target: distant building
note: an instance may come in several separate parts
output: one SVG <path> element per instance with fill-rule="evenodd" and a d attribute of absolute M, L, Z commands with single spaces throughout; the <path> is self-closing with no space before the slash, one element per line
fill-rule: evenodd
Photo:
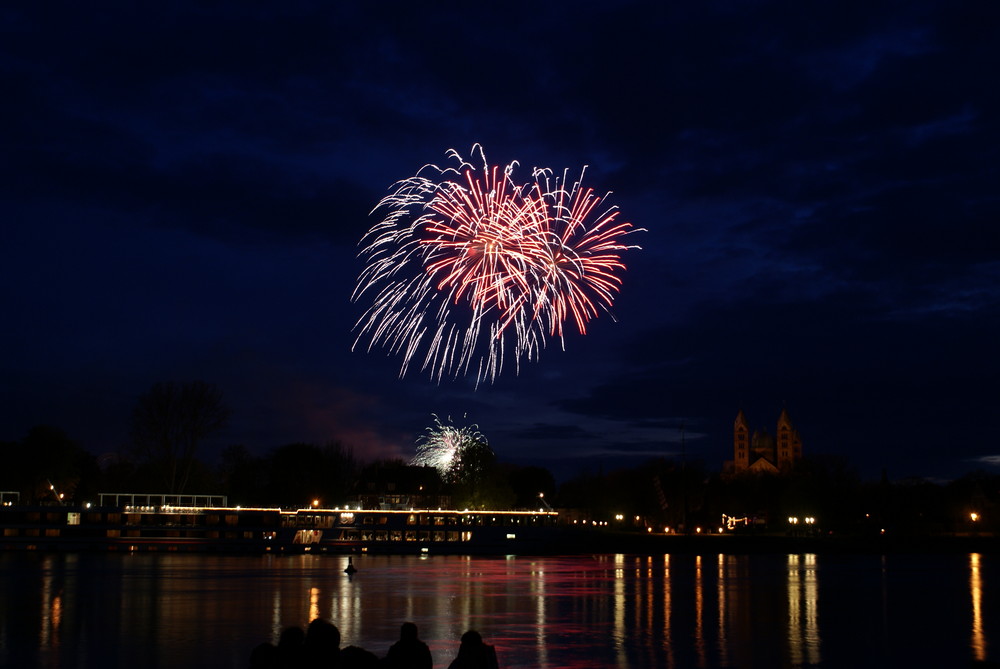
<path fill-rule="evenodd" d="M 739 411 L 734 422 L 734 458 L 731 464 L 732 473 L 778 473 L 789 470 L 802 457 L 802 443 L 800 435 L 791 422 L 787 410 L 783 409 L 778 419 L 776 435 L 769 434 L 763 429 L 755 430 L 751 433 L 749 424 L 743 411 Z"/>
<path fill-rule="evenodd" d="M 370 509 L 451 508 L 451 497 L 443 493 L 440 476 L 434 467 L 405 465 L 400 462 L 383 463 L 377 462 L 363 469 L 355 485 L 355 499 L 360 509 Z"/>

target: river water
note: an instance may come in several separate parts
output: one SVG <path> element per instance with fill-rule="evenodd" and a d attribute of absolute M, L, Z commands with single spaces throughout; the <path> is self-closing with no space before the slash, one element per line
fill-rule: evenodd
<path fill-rule="evenodd" d="M 476 628 L 496 647 L 502 668 L 819 667 L 953 667 L 1000 659 L 1000 556 L 992 554 L 913 555 L 610 555 L 559 557 L 358 556 L 353 577 L 344 573 L 347 558 L 338 555 L 240 556 L 159 554 L 0 554 L 0 668 L 243 668 L 257 643 L 276 640 L 282 629 L 324 616 L 340 628 L 344 645 L 360 645 L 383 657 L 403 621 L 416 621 L 439 669 L 449 666 L 463 631 Z"/>

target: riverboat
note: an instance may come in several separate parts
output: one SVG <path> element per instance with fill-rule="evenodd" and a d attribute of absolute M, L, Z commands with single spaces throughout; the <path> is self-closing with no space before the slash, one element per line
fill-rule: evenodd
<path fill-rule="evenodd" d="M 296 509 L 229 507 L 223 498 L 206 496 L 123 495 L 102 495 L 100 504 L 89 506 L 31 506 L 15 504 L 0 505 L 0 550 L 130 551 L 275 553 L 502 554 L 545 552 L 551 548 L 559 514 L 553 511 L 500 511 L 429 509 L 300 508 Z"/>

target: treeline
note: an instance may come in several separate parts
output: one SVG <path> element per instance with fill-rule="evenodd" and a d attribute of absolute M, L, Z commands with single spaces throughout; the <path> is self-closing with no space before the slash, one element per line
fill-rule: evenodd
<path fill-rule="evenodd" d="M 821 533 L 899 533 L 913 535 L 948 533 L 1000 531 L 1000 475 L 979 470 L 943 484 L 920 479 L 864 481 L 845 459 L 832 456 L 805 456 L 792 471 L 780 474 L 731 475 L 708 469 L 700 462 L 653 459 L 638 467 L 601 474 L 579 476 L 559 487 L 558 504 L 581 511 L 591 518 L 613 520 L 621 515 L 620 527 L 645 531 L 646 527 L 717 531 L 724 516 L 747 519 L 749 526 L 771 532 L 791 530 Z M 796 518 L 800 521 L 794 529 L 788 518 Z M 814 524 L 806 525 L 804 518 L 814 518 Z"/>
<path fill-rule="evenodd" d="M 257 456 L 239 444 L 225 449 L 215 464 L 194 458 L 187 474 L 187 493 L 227 495 L 230 505 L 304 507 L 316 500 L 326 508 L 373 499 L 388 493 L 418 495 L 427 500 L 447 499 L 454 508 L 532 509 L 548 507 L 571 511 L 566 515 L 610 523 L 614 527 L 644 531 L 647 527 L 715 531 L 724 516 L 748 519 L 748 524 L 774 532 L 789 529 L 788 517 L 817 519 L 810 531 L 926 534 L 1000 530 L 1000 475 L 979 471 L 943 484 L 920 479 L 863 481 L 846 460 L 835 457 L 805 456 L 792 471 L 779 475 L 725 475 L 699 462 L 655 458 L 635 467 L 579 474 L 558 486 L 548 469 L 503 463 L 488 450 L 442 476 L 432 467 L 413 468 L 401 460 L 361 461 L 351 449 L 335 441 L 325 444 L 291 443 Z M 164 471 L 172 462 L 126 453 L 97 459 L 57 428 L 42 426 L 33 428 L 21 441 L 0 443 L 0 490 L 20 492 L 22 503 L 77 503 L 96 500 L 99 492 L 166 493 Z"/>
<path fill-rule="evenodd" d="M 484 448 L 475 458 L 464 457 L 445 477 L 432 467 L 411 467 L 401 459 L 364 462 L 351 449 L 336 441 L 324 444 L 292 443 L 276 447 L 258 456 L 242 445 L 228 446 L 214 464 L 197 457 L 186 458 L 183 465 L 185 488 L 170 490 L 167 485 L 176 478 L 177 458 L 154 451 L 130 449 L 97 457 L 80 447 L 61 429 L 38 425 L 20 441 L 0 443 L 0 490 L 18 492 L 22 503 L 70 503 L 97 502 L 99 493 L 208 494 L 227 496 L 230 505 L 302 508 L 316 501 L 326 507 L 357 503 L 360 498 L 395 492 L 446 500 L 462 508 L 537 508 L 542 505 L 539 494 L 554 498 L 556 483 L 550 471 L 536 467 L 521 467 L 498 462 L 492 451 Z"/>
<path fill-rule="evenodd" d="M 62 429 L 46 426 L 33 427 L 21 441 L 0 443 L 0 490 L 18 492 L 22 503 L 70 503 L 97 502 L 99 493 L 171 493 L 165 482 L 174 463 L 161 457 L 139 455 L 133 449 L 98 457 L 78 446 Z M 226 447 L 217 463 L 209 464 L 198 458 L 191 458 L 185 488 L 178 493 L 227 495 L 231 504 L 281 506 L 304 506 L 316 498 L 344 503 L 361 467 L 351 452 L 336 443 L 321 445 L 295 443 L 279 447 L 260 457 L 254 456 L 243 446 Z"/>

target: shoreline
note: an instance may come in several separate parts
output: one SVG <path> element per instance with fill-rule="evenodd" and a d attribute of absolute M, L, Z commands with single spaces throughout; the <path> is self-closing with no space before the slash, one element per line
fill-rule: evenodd
<path fill-rule="evenodd" d="M 354 545 L 312 551 L 313 555 L 469 555 L 483 557 L 621 554 L 638 555 L 697 554 L 705 555 L 824 554 L 888 555 L 893 554 L 1000 554 L 1000 537 L 992 535 L 874 536 L 870 537 L 845 535 L 807 537 L 769 534 L 747 535 L 648 535 L 633 533 L 555 531 L 550 539 L 536 540 L 527 545 L 503 547 L 499 545 L 432 546 L 425 552 L 418 547 L 388 546 L 384 544 Z M 303 553 L 277 550 L 262 550 L 257 546 L 233 544 L 226 541 L 179 545 L 177 541 L 149 542 L 136 546 L 117 546 L 98 541 L 61 540 L 53 539 L 30 542 L 0 541 L 0 553 L 90 553 L 123 554 L 129 553 L 262 555 L 287 556 Z"/>
<path fill-rule="evenodd" d="M 953 553 L 1000 553 L 1000 538 L 990 533 L 962 535 L 842 535 L 798 536 L 779 534 L 644 535 L 637 533 L 622 533 L 603 532 L 592 534 L 581 532 L 573 536 L 564 537 L 561 547 L 566 554 L 587 553 L 669 554 L 674 553 L 748 554 L 780 553 L 857 554 L 925 553 L 930 554 Z"/>
<path fill-rule="evenodd" d="M 993 532 L 935 534 L 885 533 L 770 532 L 751 528 L 724 533 L 656 534 L 632 530 L 580 526 L 561 522 L 557 513 L 549 511 L 464 511 L 435 509 L 300 509 L 292 511 L 264 508 L 151 506 L 80 507 L 60 506 L 0 506 L 0 551 L 77 552 L 199 552 L 288 555 L 305 553 L 338 555 L 391 554 L 541 555 L 636 554 L 781 554 L 996 553 L 1000 547 L 1000 538 Z"/>

